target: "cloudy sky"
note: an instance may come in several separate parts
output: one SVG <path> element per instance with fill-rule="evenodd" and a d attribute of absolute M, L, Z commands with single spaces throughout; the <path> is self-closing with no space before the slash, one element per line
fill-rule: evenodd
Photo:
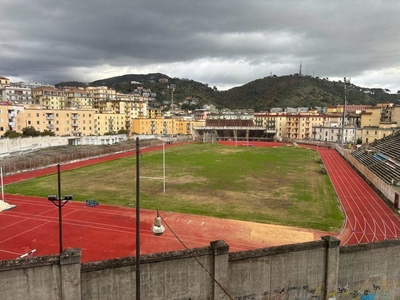
<path fill-rule="evenodd" d="M 351 82 L 359 86 L 388 88 L 395 94 L 400 88 L 400 0 L 369 1 L 339 0 L 322 1 L 290 0 L 201 0 L 57 0 L 0 0 L 0 75 L 15 81 L 54 83 L 70 80 L 88 82 L 100 79 L 127 74 L 143 74 L 159 72 L 172 77 L 188 78 L 217 87 L 221 90 L 240 85 L 272 74 L 280 76 L 298 73 L 301 62 L 303 74 L 326 77 L 332 80 L 351 78 Z"/>

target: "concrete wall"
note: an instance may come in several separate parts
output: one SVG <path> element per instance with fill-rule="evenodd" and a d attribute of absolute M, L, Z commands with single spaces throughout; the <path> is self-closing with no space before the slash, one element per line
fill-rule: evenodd
<path fill-rule="evenodd" d="M 43 300 L 74 300 L 81 299 L 80 263 L 81 251 L 78 249 L 68 249 L 61 256 L 55 255 L 25 259 L 4 261 L 0 261 L 0 282 L 1 286 L 0 299 L 9 300 L 19 299 L 34 300 L 38 299 Z"/>
<path fill-rule="evenodd" d="M 196 300 L 201 299 L 272 300 L 400 300 L 400 239 L 373 243 L 339 247 L 339 240 L 328 236 L 319 241 L 231 253 L 227 244 L 223 241 L 211 242 L 210 247 L 145 255 L 141 256 L 141 299 Z M 135 283 L 136 265 L 135 257 L 130 257 L 97 262 L 80 264 L 80 251 L 76 249 L 69 249 L 62 254 L 43 257 L 26 258 L 18 260 L 0 261 L 0 282 L 2 289 L 1 300 L 20 299 L 79 300 L 98 299 L 136 299 Z"/>
<path fill-rule="evenodd" d="M 335 294 L 331 295 L 333 299 L 344 300 L 352 300 L 356 299 L 367 300 L 389 300 L 400 299 L 400 240 L 394 240 L 392 241 L 384 241 L 360 245 L 341 247 L 340 252 L 339 277 L 338 289 Z"/>
<path fill-rule="evenodd" d="M 0 158 L 5 158 L 11 155 L 12 156 L 19 155 L 30 152 L 45 148 L 57 146 L 68 145 L 68 139 L 65 137 L 57 137 L 42 136 L 38 137 L 32 137 L 16 138 L 8 139 L 10 138 L 0 139 Z"/>

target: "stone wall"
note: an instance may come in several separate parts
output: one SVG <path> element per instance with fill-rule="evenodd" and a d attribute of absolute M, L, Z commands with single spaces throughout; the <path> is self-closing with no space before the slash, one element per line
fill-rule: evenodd
<path fill-rule="evenodd" d="M 400 300 L 400 239 L 349 246 L 339 246 L 339 240 L 328 236 L 319 241 L 229 253 L 229 246 L 223 241 L 215 241 L 208 247 L 146 255 L 141 256 L 141 299 L 151 299 L 186 300 L 190 299 L 283 300 Z M 136 263 L 135 257 L 130 257 L 80 264 L 80 249 L 67 249 L 63 254 L 6 261 L 0 261 L 0 282 L 2 287 L 1 300 L 17 299 L 72 300 L 113 299 L 118 300 L 135 299 L 136 295 L 135 285 Z"/>

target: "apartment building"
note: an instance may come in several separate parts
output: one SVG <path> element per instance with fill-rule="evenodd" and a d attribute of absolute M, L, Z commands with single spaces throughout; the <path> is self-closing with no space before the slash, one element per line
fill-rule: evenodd
<path fill-rule="evenodd" d="M 162 110 L 158 108 L 148 108 L 147 113 L 148 111 L 148 117 L 151 119 L 161 119 L 162 117 Z"/>
<path fill-rule="evenodd" d="M 312 140 L 319 141 L 329 142 L 334 143 L 342 143 L 342 133 L 344 134 L 343 139 L 343 143 L 350 143 L 355 144 L 357 140 L 358 133 L 358 128 L 354 126 L 347 126 L 343 128 L 337 126 L 333 126 L 327 125 L 323 126 L 313 126 L 312 136 Z"/>
<path fill-rule="evenodd" d="M 90 92 L 85 90 L 82 88 L 64 88 L 65 103 L 65 107 L 68 108 L 88 109 L 93 107 L 93 100 L 92 96 Z"/>
<path fill-rule="evenodd" d="M 103 101 L 112 101 L 116 99 L 116 91 L 113 89 L 109 88 L 106 86 L 100 86 L 96 87 L 86 87 L 86 92 L 87 90 L 90 94 L 93 101 L 93 108 L 99 108 L 99 103 Z"/>
<path fill-rule="evenodd" d="M 10 130 L 16 130 L 17 122 L 17 116 L 20 111 L 24 109 L 23 106 L 14 105 L 10 105 L 10 103 L 6 102 L 1 102 L 0 105 L 0 126 L 1 128 L 0 133 L 3 134 L 7 131 Z"/>
<path fill-rule="evenodd" d="M 371 105 L 356 105 L 352 104 L 350 105 L 346 105 L 346 113 L 354 113 L 359 114 L 366 111 L 367 108 L 371 108 L 373 106 Z M 333 113 L 343 113 L 343 111 L 344 105 L 335 105 L 337 106 L 333 106 L 327 107 L 327 111 L 326 111 L 328 114 Z"/>
<path fill-rule="evenodd" d="M 362 137 L 362 143 L 368 144 L 378 139 L 384 138 L 400 128 L 400 106 L 397 106 L 392 103 L 383 103 L 367 109 L 366 112 L 361 114 L 361 127 L 359 132 L 359 136 Z"/>
<path fill-rule="evenodd" d="M 53 109 L 57 110 L 66 108 L 66 103 L 63 90 L 51 87 L 40 87 L 32 89 L 32 104 L 40 105 L 43 109 Z"/>
<path fill-rule="evenodd" d="M 10 80 L 8 78 L 1 76 L 0 77 L 0 88 L 2 88 L 10 85 Z"/>
<path fill-rule="evenodd" d="M 286 128 L 286 137 L 293 139 L 303 139 L 310 140 L 312 139 L 313 127 L 314 126 L 320 125 L 324 123 L 324 116 L 317 114 L 299 114 L 295 115 L 287 115 Z"/>
<path fill-rule="evenodd" d="M 57 136 L 76 136 L 91 135 L 95 134 L 94 129 L 94 119 L 95 109 L 83 109 L 79 110 L 73 109 L 43 109 L 41 105 L 31 105 L 25 107 L 19 111 L 16 117 L 16 131 L 21 133 L 23 128 L 32 126 L 37 130 L 41 132 L 46 130 L 54 132 Z"/>
<path fill-rule="evenodd" d="M 94 134 L 97 135 L 103 135 L 107 133 L 116 133 L 120 130 L 126 130 L 126 118 L 124 114 L 114 113 L 95 113 L 94 116 Z"/>
<path fill-rule="evenodd" d="M 18 105 L 19 104 L 31 104 L 32 101 L 31 90 L 30 88 L 14 86 L 7 86 L 1 87 L 0 85 L 0 101 L 7 102 Z"/>
<path fill-rule="evenodd" d="M 163 135 L 189 135 L 193 133 L 193 126 L 204 126 L 204 121 L 200 121 L 186 120 L 182 118 L 176 118 L 174 119 L 132 119 L 132 133 L 135 134 Z"/>

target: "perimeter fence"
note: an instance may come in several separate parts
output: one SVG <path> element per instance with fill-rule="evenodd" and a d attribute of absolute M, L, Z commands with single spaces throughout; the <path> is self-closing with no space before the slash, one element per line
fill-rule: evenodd
<path fill-rule="evenodd" d="M 122 143 L 110 145 L 99 145 L 95 146 L 91 145 L 79 146 L 64 146 L 54 147 L 33 152 L 28 154 L 10 157 L 0 161 L 0 166 L 2 169 L 4 175 L 9 175 L 25 171 L 39 169 L 58 164 L 83 160 L 91 158 L 100 157 L 118 153 L 127 152 L 136 150 L 136 145 L 135 141 L 128 141 Z M 140 145 L 140 149 L 162 145 L 163 141 L 161 140 L 141 140 Z"/>

